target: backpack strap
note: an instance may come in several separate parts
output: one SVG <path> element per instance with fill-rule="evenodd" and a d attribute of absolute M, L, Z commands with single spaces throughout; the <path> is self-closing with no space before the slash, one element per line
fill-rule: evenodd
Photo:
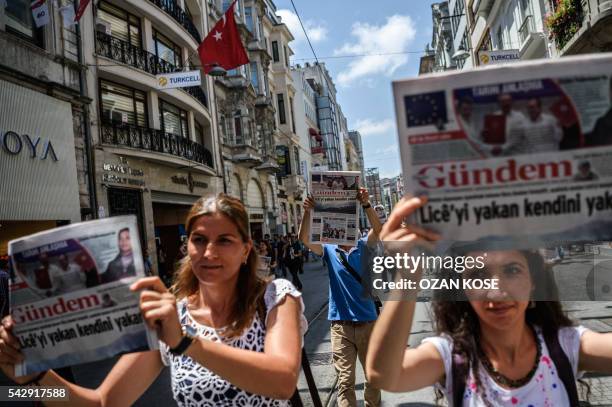
<path fill-rule="evenodd" d="M 543 332 L 544 339 L 550 356 L 556 368 L 558 375 L 566 390 L 569 400 L 571 406 L 576 406 L 580 405 L 577 390 L 576 381 L 571 364 L 566 354 L 559 343 L 558 332 Z"/>
<path fill-rule="evenodd" d="M 461 407 L 462 405 L 466 384 L 466 374 L 468 367 L 464 357 L 458 354 L 453 352 L 452 355 L 452 364 L 451 368 L 452 382 L 452 407 Z"/>

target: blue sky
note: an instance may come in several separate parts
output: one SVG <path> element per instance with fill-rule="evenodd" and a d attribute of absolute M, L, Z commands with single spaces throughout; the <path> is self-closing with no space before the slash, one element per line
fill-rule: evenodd
<path fill-rule="evenodd" d="M 331 73 L 338 90 L 338 99 L 351 129 L 358 129 L 362 134 L 366 167 L 378 167 L 382 177 L 397 175 L 401 173 L 391 86 L 391 80 L 416 76 L 418 72 L 420 53 L 350 58 L 324 58 L 331 57 L 380 53 L 395 53 L 409 51 L 422 51 L 431 38 L 431 1 L 415 0 L 380 0 L 376 1 L 354 0 L 294 0 L 319 60 L 325 63 Z M 278 13 L 297 39 L 291 45 L 295 54 L 292 63 L 303 63 L 314 59 L 289 0 L 275 0 Z"/>

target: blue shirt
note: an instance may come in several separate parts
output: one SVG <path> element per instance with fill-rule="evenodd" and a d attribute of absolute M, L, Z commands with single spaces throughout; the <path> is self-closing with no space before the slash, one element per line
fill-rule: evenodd
<path fill-rule="evenodd" d="M 328 319 L 331 321 L 360 321 L 364 322 L 376 320 L 377 316 L 375 304 L 371 298 L 367 297 L 363 287 L 343 265 L 336 253 L 337 245 L 327 244 L 323 244 L 323 254 L 328 269 L 330 282 L 329 291 L 329 304 Z M 359 239 L 356 247 L 351 249 L 348 254 L 348 264 L 364 279 L 364 275 L 361 265 L 361 256 L 365 249 L 367 239 Z"/>

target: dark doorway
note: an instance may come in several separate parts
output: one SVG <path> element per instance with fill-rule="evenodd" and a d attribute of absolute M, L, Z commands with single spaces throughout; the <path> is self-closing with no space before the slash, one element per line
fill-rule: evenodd
<path fill-rule="evenodd" d="M 142 201 L 142 194 L 139 190 L 119 188 L 108 188 L 107 192 L 109 205 L 109 216 L 136 215 L 137 219 L 141 245 L 143 249 L 147 246 L 144 243 L 146 240 L 144 229 Z"/>

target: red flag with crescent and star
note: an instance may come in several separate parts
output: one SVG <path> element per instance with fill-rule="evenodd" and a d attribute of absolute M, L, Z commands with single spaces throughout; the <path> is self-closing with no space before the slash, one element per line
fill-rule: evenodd
<path fill-rule="evenodd" d="M 249 62 L 248 56 L 245 50 L 241 40 L 240 34 L 236 25 L 234 14 L 234 6 L 236 2 L 235 0 L 229 7 L 222 18 L 216 24 L 199 46 L 198 53 L 205 73 L 209 73 L 212 68 L 217 65 L 227 70 L 230 70 Z"/>
<path fill-rule="evenodd" d="M 78 6 L 78 8 L 76 12 L 74 20 L 75 22 L 79 22 L 86 9 L 90 2 L 90 0 L 81 0 Z"/>

